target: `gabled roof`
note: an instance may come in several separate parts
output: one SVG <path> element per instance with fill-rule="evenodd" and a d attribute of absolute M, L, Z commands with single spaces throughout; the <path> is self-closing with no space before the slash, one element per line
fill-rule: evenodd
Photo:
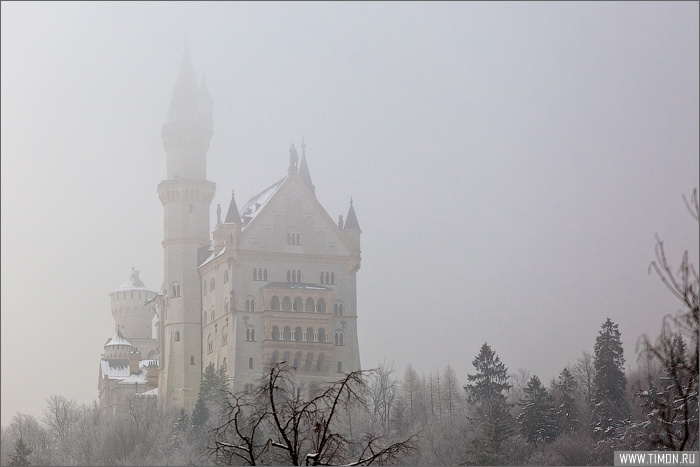
<path fill-rule="evenodd" d="M 264 208 L 267 203 L 272 199 L 274 195 L 289 177 L 290 176 L 286 176 L 280 180 L 259 193 L 253 197 L 245 204 L 240 212 L 240 217 L 248 220 L 243 227 L 244 230 L 250 223 Z"/>

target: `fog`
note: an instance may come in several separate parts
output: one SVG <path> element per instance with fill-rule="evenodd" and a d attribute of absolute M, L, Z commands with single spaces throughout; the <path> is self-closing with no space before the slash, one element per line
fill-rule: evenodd
<path fill-rule="evenodd" d="M 657 334 L 663 317 L 680 306 L 648 268 L 658 233 L 675 268 L 686 248 L 697 266 L 699 233 L 681 198 L 699 185 L 698 3 L 218 3 L 1 3 L 2 117 L 1 408 L 3 426 L 18 411 L 39 416 L 47 397 L 57 393 L 84 403 L 96 399 L 100 353 L 114 329 L 109 297 L 136 267 L 147 287 L 158 290 L 163 282 L 163 212 L 155 187 L 165 176 L 165 154 L 160 135 L 185 46 L 200 80 L 204 75 L 214 102 L 214 132 L 207 158 L 207 177 L 217 185 L 211 220 L 219 202 L 225 210 L 233 189 L 240 204 L 286 174 L 289 146 L 305 141 L 309 167 L 319 201 L 334 219 L 347 213 L 351 196 L 362 231 L 362 266 L 357 275 L 359 343 L 363 368 L 393 360 L 399 374 L 410 361 L 420 375 L 452 365 L 462 385 L 483 342 L 488 342 L 511 372 L 523 367 L 547 382 L 592 345 L 607 316 L 620 326 L 628 367 L 636 366 L 635 344 L 642 333 Z"/>

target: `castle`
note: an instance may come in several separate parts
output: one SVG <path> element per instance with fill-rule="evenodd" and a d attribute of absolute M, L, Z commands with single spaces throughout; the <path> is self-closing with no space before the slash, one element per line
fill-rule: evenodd
<path fill-rule="evenodd" d="M 360 266 L 360 227 L 351 201 L 347 216 L 334 222 L 317 199 L 302 141 L 300 158 L 294 145 L 290 146 L 287 175 L 246 202 L 239 211 L 233 192 L 225 217 L 217 205 L 215 229 L 210 233 L 210 209 L 216 186 L 206 178 L 206 155 L 212 134 L 212 101 L 204 81 L 198 87 L 189 57 L 185 52 L 162 133 L 167 160 L 167 179 L 158 184 L 158 195 L 164 209 L 164 284 L 158 293 L 146 289 L 135 270 L 125 285 L 112 294 L 112 311 L 116 325 L 116 336 L 106 343 L 100 369 L 100 407 L 113 410 L 127 395 L 157 396 L 160 406 L 194 409 L 203 371 L 209 364 L 225 369 L 232 392 L 248 390 L 259 381 L 266 366 L 283 361 L 294 367 L 297 379 L 312 396 L 321 384 L 360 368 L 357 332 L 356 274 Z M 152 337 L 151 320 L 157 312 L 156 339 Z"/>

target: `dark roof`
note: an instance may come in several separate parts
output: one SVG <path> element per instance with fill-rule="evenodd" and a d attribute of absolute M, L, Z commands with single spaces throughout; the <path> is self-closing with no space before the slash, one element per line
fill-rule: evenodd
<path fill-rule="evenodd" d="M 232 195 L 230 204 L 227 213 L 224 223 L 233 223 L 235 224 L 240 223 L 239 211 L 235 199 L 234 193 L 232 190 Z"/>
<path fill-rule="evenodd" d="M 361 234 L 361 231 L 353 205 L 351 199 L 351 203 L 344 225 L 344 230 L 358 230 Z"/>
<path fill-rule="evenodd" d="M 127 359 L 106 359 L 107 363 L 109 364 L 110 368 L 121 368 L 129 366 L 129 360 Z"/>

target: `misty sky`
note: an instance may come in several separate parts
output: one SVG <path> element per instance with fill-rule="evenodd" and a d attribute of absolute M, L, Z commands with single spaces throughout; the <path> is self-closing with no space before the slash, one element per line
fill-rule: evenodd
<path fill-rule="evenodd" d="M 2 425 L 18 411 L 39 416 L 48 396 L 60 394 L 86 404 L 97 398 L 99 357 L 114 328 L 108 295 L 126 281 L 134 266 L 148 287 L 159 290 L 163 279 L 163 212 L 155 187 L 165 176 L 165 156 L 160 135 L 186 43 L 199 81 L 204 75 L 214 102 L 214 133 L 207 159 L 208 178 L 218 186 L 211 213 L 236 190 L 238 205 L 286 174 L 289 144 L 307 140 L 307 159 L 318 198 L 334 219 L 347 212 L 351 195 L 362 230 L 362 266 L 357 276 L 359 341 L 363 368 L 371 368 L 386 358 L 402 373 L 409 360 L 422 375 L 451 364 L 463 384 L 482 343 L 487 340 L 512 372 L 524 367 L 547 382 L 592 345 L 606 316 L 620 325 L 628 366 L 636 366 L 635 343 L 641 333 L 657 334 L 664 314 L 677 311 L 679 304 L 647 269 L 654 256 L 655 232 L 663 238 L 674 267 L 686 248 L 698 264 L 698 226 L 687 213 L 681 196 L 699 185 L 698 3 L 217 3 L 1 3 L 2 158 L 1 365 Z"/>

